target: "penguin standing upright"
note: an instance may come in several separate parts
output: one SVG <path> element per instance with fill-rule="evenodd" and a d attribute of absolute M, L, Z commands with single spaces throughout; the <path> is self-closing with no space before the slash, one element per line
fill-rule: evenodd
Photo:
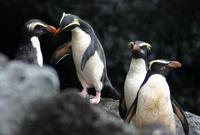
<path fill-rule="evenodd" d="M 90 25 L 81 19 L 77 16 L 70 14 L 63 13 L 59 26 L 57 33 L 64 30 L 71 31 L 72 35 L 71 42 L 71 46 L 72 54 L 76 69 L 78 77 L 80 81 L 83 88 L 81 95 L 86 98 L 87 93 L 87 89 L 90 88 L 94 87 L 96 91 L 96 95 L 91 100 L 90 98 L 90 102 L 94 104 L 98 104 L 100 102 L 101 94 L 101 90 L 102 90 L 104 86 L 108 86 L 112 89 L 110 89 L 113 93 L 113 98 L 118 98 L 118 100 L 120 96 L 119 94 L 113 87 L 107 75 L 106 62 L 104 51 L 101 44 L 96 36 L 94 31 Z M 62 46 L 60 52 L 58 49 L 57 53 L 62 52 L 62 48 L 66 49 Z"/>
<path fill-rule="evenodd" d="M 18 49 L 16 54 L 15 57 L 16 60 L 20 60 L 25 62 L 28 63 L 36 64 L 40 66 L 43 66 L 43 56 L 41 51 L 39 37 L 47 33 L 48 32 L 55 33 L 57 29 L 52 26 L 49 25 L 45 23 L 40 20 L 36 19 L 32 19 L 28 21 L 27 21 L 22 28 L 21 33 L 21 42 Z"/>
<path fill-rule="evenodd" d="M 146 75 L 147 71 L 147 64 L 146 62 L 147 58 L 147 54 L 149 50 L 150 52 L 151 46 L 151 45 L 142 41 L 136 41 L 134 42 L 130 42 L 128 45 L 128 46 L 131 50 L 132 54 L 132 58 L 129 70 L 127 75 L 126 78 L 124 86 L 124 94 L 120 100 L 119 109 L 119 113 L 122 119 L 124 119 L 125 115 L 129 109 L 131 105 L 134 101 L 138 91 Z"/>
<path fill-rule="evenodd" d="M 173 99 L 170 95 L 170 90 L 167 82 L 165 77 L 167 72 L 167 69 L 172 68 L 177 68 L 181 67 L 181 63 L 177 61 L 161 60 L 154 60 L 149 63 L 149 69 L 145 78 L 137 94 L 137 96 L 134 102 L 128 112 L 125 119 L 126 122 L 130 122 L 130 121 L 134 115 L 134 117 L 133 122 L 136 127 L 139 128 L 153 124 L 160 124 L 166 126 L 175 135 L 176 133 L 176 128 L 175 119 L 173 111 L 174 111 L 180 120 L 183 126 L 185 134 L 188 134 L 189 130 L 188 124 L 187 120 L 183 111 Z"/>

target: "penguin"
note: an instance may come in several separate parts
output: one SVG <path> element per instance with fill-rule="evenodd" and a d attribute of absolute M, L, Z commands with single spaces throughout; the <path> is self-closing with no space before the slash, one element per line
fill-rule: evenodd
<path fill-rule="evenodd" d="M 132 54 L 132 58 L 129 70 L 126 77 L 124 85 L 124 93 L 120 100 L 119 109 L 119 113 L 122 119 L 124 119 L 125 115 L 129 109 L 131 105 L 134 101 L 138 91 L 146 75 L 147 71 L 147 53 L 151 50 L 152 46 L 148 43 L 141 41 L 136 41 L 134 42 L 129 42 L 128 46 L 131 50 Z"/>
<path fill-rule="evenodd" d="M 36 19 L 30 19 L 24 24 L 21 30 L 21 42 L 17 51 L 15 55 L 15 59 L 17 60 L 24 61 L 24 62 L 38 65 L 42 67 L 43 65 L 43 59 L 42 50 L 41 52 L 39 37 L 49 32 L 51 33 L 55 33 L 57 29 L 54 27 L 43 22 L 43 21 Z"/>
<path fill-rule="evenodd" d="M 154 60 L 149 63 L 149 69 L 143 82 L 138 92 L 135 100 L 128 112 L 125 118 L 125 122 L 129 122 L 132 120 L 134 124 L 137 128 L 141 128 L 145 126 L 147 126 L 151 124 L 160 124 L 165 126 L 175 135 L 176 133 L 176 126 L 174 114 L 173 112 L 175 112 L 182 124 L 185 134 L 188 135 L 189 131 L 189 128 L 188 123 L 183 110 L 181 108 L 170 95 L 170 91 L 169 86 L 166 80 L 167 71 L 171 68 L 179 68 L 181 67 L 181 63 L 177 61 L 173 61 L 161 59 L 157 59 L 159 60 Z M 134 115 L 134 119 L 132 119 L 133 117 Z"/>
<path fill-rule="evenodd" d="M 88 88 L 94 88 L 96 92 L 96 94 L 93 98 L 89 99 L 92 104 L 97 104 L 100 102 L 101 96 L 101 92 L 104 87 L 107 86 L 110 88 L 110 91 L 106 91 L 112 93 L 112 98 L 117 99 L 121 98 L 119 93 L 112 85 L 108 77 L 107 73 L 106 64 L 106 60 L 103 48 L 94 31 L 90 24 L 81 19 L 77 16 L 76 15 L 63 13 L 59 26 L 56 33 L 57 34 L 63 31 L 71 31 L 71 51 L 73 59 L 76 69 L 78 78 L 83 88 L 81 93 L 80 94 L 84 97 L 86 97 L 88 93 L 87 92 Z M 61 57 L 58 53 L 57 55 Z M 59 52 L 61 51 L 56 51 Z"/>

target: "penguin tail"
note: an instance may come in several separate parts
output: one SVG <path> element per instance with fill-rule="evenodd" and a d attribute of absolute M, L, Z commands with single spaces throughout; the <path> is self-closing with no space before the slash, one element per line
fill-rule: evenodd
<path fill-rule="evenodd" d="M 109 77 L 105 77 L 107 78 L 105 82 L 104 81 L 104 86 L 102 90 L 102 97 L 106 97 L 111 98 L 117 100 L 119 100 L 121 97 L 121 95 L 119 91 L 115 88 L 113 86 L 108 78 Z"/>

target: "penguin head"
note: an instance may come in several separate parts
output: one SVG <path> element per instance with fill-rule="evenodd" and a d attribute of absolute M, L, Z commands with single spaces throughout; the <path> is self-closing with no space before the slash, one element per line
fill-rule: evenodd
<path fill-rule="evenodd" d="M 135 58 L 146 58 L 147 56 L 148 51 L 150 51 L 152 46 L 149 44 L 145 42 L 141 41 L 135 41 L 133 42 L 129 42 L 128 47 L 131 49 L 132 53 L 132 57 Z"/>
<path fill-rule="evenodd" d="M 25 23 L 25 27 L 32 36 L 38 36 L 38 37 L 49 32 L 54 33 L 55 33 L 57 29 L 54 27 L 45 23 L 40 20 L 36 19 L 32 19 L 30 20 Z"/>
<path fill-rule="evenodd" d="M 69 31 L 75 28 L 80 26 L 80 21 L 79 23 L 80 18 L 77 16 L 70 14 L 63 13 L 63 14 L 60 21 L 59 28 L 57 29 L 57 33 L 61 32 L 61 31 L 65 30 Z"/>
<path fill-rule="evenodd" d="M 158 60 L 154 60 L 149 63 L 149 71 L 151 71 L 152 73 L 159 74 L 163 74 L 161 75 L 166 76 L 169 70 L 169 69 L 180 68 L 182 66 L 180 62 L 176 61 L 173 61 L 161 59 L 156 59 Z"/>

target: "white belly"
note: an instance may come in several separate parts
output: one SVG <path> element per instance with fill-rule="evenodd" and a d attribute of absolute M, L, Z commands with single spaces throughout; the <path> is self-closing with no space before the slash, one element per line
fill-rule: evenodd
<path fill-rule="evenodd" d="M 124 92 L 125 100 L 127 108 L 128 109 L 130 108 L 134 101 L 136 97 L 138 91 L 145 77 L 146 71 L 143 75 L 143 73 L 139 74 L 135 74 L 135 76 L 133 77 L 129 77 L 128 75 L 125 81 Z"/>
<path fill-rule="evenodd" d="M 91 87 L 95 87 L 96 90 L 101 90 L 102 88 L 102 84 L 101 79 L 104 67 L 104 65 L 99 56 L 97 51 L 95 51 L 94 55 L 90 57 L 86 63 L 85 67 L 84 68 L 82 72 L 81 67 L 81 63 L 84 53 L 90 44 L 91 39 L 90 36 L 83 31 L 79 28 L 75 28 L 72 33 L 72 52 L 73 58 L 76 68 L 78 76 L 79 79 L 83 87 L 87 87 L 87 88 Z"/>
<path fill-rule="evenodd" d="M 141 89 L 139 93 L 137 108 L 135 116 L 134 123 L 135 126 L 140 128 L 141 127 L 155 123 L 161 124 L 167 127 L 174 133 L 176 133 L 175 120 L 171 103 L 170 97 L 170 93 L 168 85 L 165 79 L 165 78 L 160 75 L 152 75 L 146 83 Z"/>
<path fill-rule="evenodd" d="M 133 103 L 136 97 L 138 91 L 146 75 L 146 65 L 144 59 L 135 59 L 133 57 L 130 65 L 130 68 L 125 81 L 124 88 L 124 95 L 127 109 L 129 109 Z"/>
<path fill-rule="evenodd" d="M 32 38 L 31 36 L 31 41 L 33 46 L 36 50 L 36 54 L 37 60 L 38 65 L 42 67 L 43 65 L 43 58 L 40 46 L 40 42 L 38 38 L 39 37 L 34 36 Z"/>

